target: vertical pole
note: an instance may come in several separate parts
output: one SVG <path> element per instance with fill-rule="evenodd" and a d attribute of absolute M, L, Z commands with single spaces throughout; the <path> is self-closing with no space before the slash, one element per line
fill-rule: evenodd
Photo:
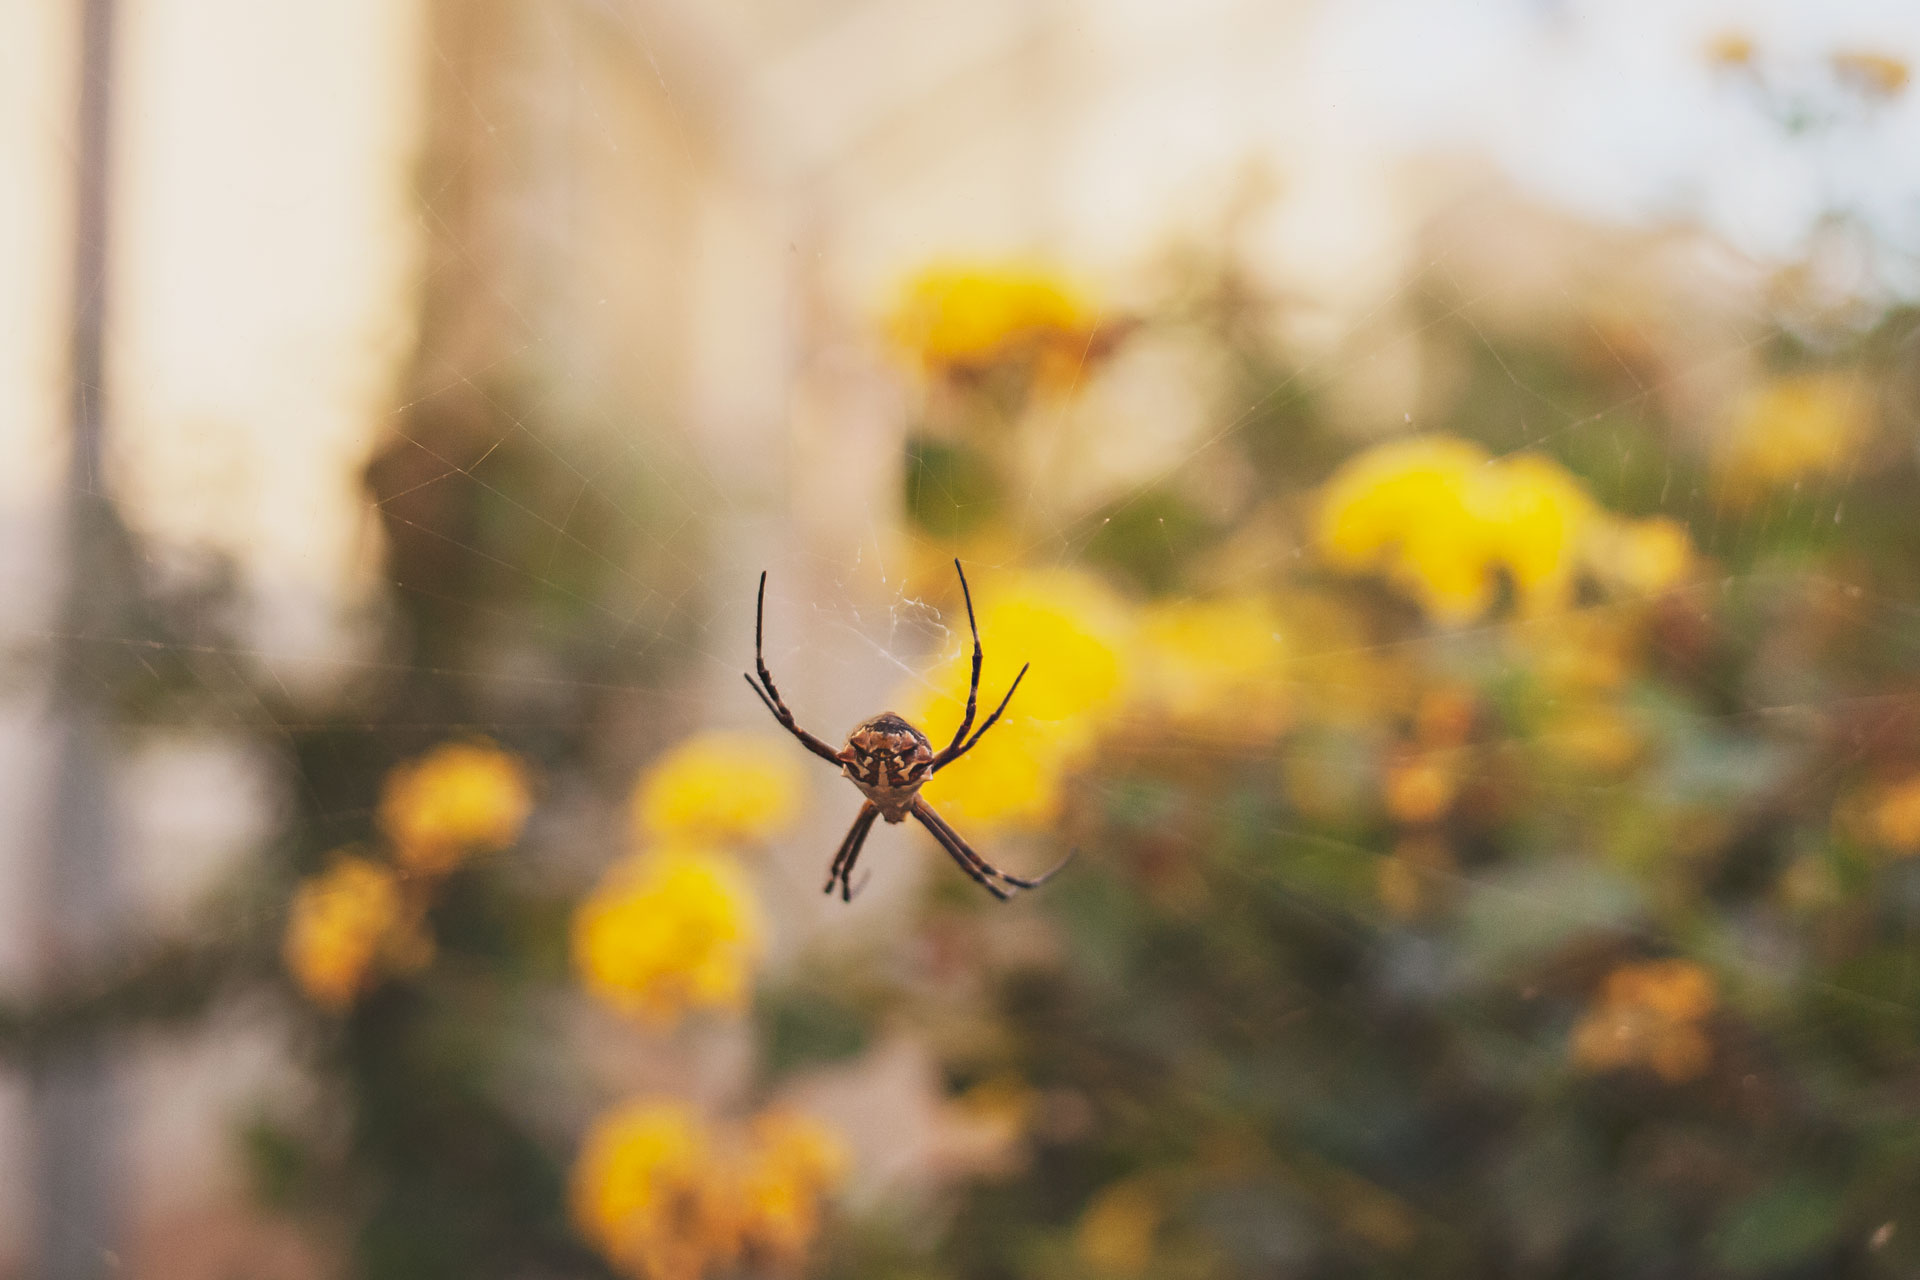
<path fill-rule="evenodd" d="M 47 830 L 40 956 L 42 985 L 50 987 L 100 963 L 109 951 L 115 918 L 107 720 L 94 641 L 124 611 L 130 566 L 102 476 L 105 399 L 104 341 L 107 311 L 111 81 L 115 0 L 81 0 L 70 361 L 70 449 L 65 536 L 67 567 L 61 647 L 56 656 L 50 728 L 55 754 Z M 94 1280 L 117 1271 L 116 1123 L 108 1046 L 96 1036 L 47 1045 L 34 1059 L 31 1073 L 38 1250 L 36 1275 L 52 1280 Z"/>
<path fill-rule="evenodd" d="M 110 161 L 110 83 L 115 0 L 82 0 L 76 172 L 71 405 L 73 438 L 70 471 L 76 493 L 98 496 L 103 432 L 103 348 L 107 301 L 108 233 L 108 169 Z"/>

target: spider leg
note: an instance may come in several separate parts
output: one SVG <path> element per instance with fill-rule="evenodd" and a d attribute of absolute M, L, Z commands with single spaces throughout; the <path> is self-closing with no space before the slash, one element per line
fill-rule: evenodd
<path fill-rule="evenodd" d="M 1000 901 L 1007 901 L 1011 895 L 991 878 L 985 865 L 944 822 L 922 801 L 916 798 L 910 813 L 931 832 L 962 870 Z"/>
<path fill-rule="evenodd" d="M 939 770 L 962 756 L 973 747 L 1001 716 L 1030 667 L 1030 663 L 1023 665 L 1002 701 L 965 743 L 956 749 L 951 747 L 937 756 L 932 764 L 930 772 Z"/>
<path fill-rule="evenodd" d="M 798 726 L 793 715 L 781 699 L 762 655 L 764 600 L 767 574 L 764 570 L 760 578 L 756 610 L 755 643 L 755 659 L 759 680 L 757 685 L 751 675 L 745 677 L 778 722 L 815 754 L 838 766 L 844 764 L 838 752 L 825 742 Z"/>
<path fill-rule="evenodd" d="M 951 742 L 935 761 L 933 768 L 937 769 L 948 759 L 958 756 L 961 745 L 973 723 L 976 712 L 983 657 L 983 652 L 968 586 L 959 559 L 955 558 L 954 563 L 962 588 L 973 642 L 970 685 L 963 719 Z"/>
<path fill-rule="evenodd" d="M 871 879 L 871 869 L 868 874 L 864 875 L 859 885 L 855 886 L 848 886 L 847 890 L 843 896 L 843 901 L 850 903 L 862 893 Z"/>
<path fill-rule="evenodd" d="M 843 903 L 850 903 L 859 891 L 851 883 L 850 876 L 863 848 L 866 832 L 862 831 L 860 840 L 852 846 L 839 872 L 839 879 Z M 871 875 L 871 868 L 868 874 L 862 878 L 863 889 Z"/>
<path fill-rule="evenodd" d="M 982 871 L 1009 885 L 1022 889 L 1034 889 L 1044 884 L 1070 863 L 1077 852 L 1077 848 L 1072 850 L 1056 865 L 1044 873 L 1031 877 L 1021 877 L 1000 870 L 984 859 L 941 817 L 923 799 L 915 798 L 915 816 L 937 834 L 943 836 L 943 843 L 951 842 L 950 848 L 956 848 L 968 858 Z"/>
<path fill-rule="evenodd" d="M 1067 866 L 1078 853 L 1077 845 L 1052 868 L 1034 877 L 1024 878 L 1000 871 L 982 861 L 982 865 L 1008 883 L 1023 889 L 1035 889 L 1046 883 Z"/>
<path fill-rule="evenodd" d="M 870 802 L 865 802 L 862 806 L 833 861 L 828 878 L 823 888 L 823 893 L 831 894 L 837 881 L 844 883 L 845 875 L 851 868 L 879 812 L 878 808 Z"/>

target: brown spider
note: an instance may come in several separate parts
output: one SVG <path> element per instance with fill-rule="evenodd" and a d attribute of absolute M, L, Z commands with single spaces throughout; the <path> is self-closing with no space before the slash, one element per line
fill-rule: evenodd
<path fill-rule="evenodd" d="M 777 720 L 813 753 L 838 766 L 867 798 L 833 861 L 823 892 L 831 893 L 838 882 L 843 900 L 850 902 L 855 891 L 848 879 L 876 817 L 898 825 L 910 814 L 926 828 L 969 876 L 1002 901 L 1011 898 L 1005 887 L 1030 890 L 1046 882 L 1072 859 L 1072 852 L 1049 872 L 1026 879 L 997 869 L 983 859 L 917 793 L 928 778 L 969 751 L 1002 714 L 1028 668 L 1024 664 L 1002 701 L 969 738 L 975 714 L 983 654 L 964 572 L 956 560 L 973 638 L 971 681 L 963 719 L 950 745 L 936 754 L 926 736 L 898 715 L 887 711 L 857 725 L 840 752 L 799 726 L 779 695 L 762 656 L 762 642 L 766 572 L 761 575 L 756 612 L 756 664 L 759 680 L 746 673 L 744 677 Z"/>

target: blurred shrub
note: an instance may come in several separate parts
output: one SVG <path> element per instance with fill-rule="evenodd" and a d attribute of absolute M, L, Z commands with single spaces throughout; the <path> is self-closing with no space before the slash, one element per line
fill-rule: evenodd
<path fill-rule="evenodd" d="M 384 782 L 378 821 L 397 865 L 392 867 L 351 852 L 336 853 L 326 871 L 301 883 L 290 906 L 283 951 L 289 969 L 302 989 L 318 1004 L 340 1011 L 383 974 L 415 971 L 430 962 L 435 946 L 423 919 L 435 892 L 435 881 L 473 854 L 505 850 L 519 838 L 531 804 L 525 768 L 513 756 L 484 741 L 445 743 L 418 760 L 391 768 Z"/>
<path fill-rule="evenodd" d="M 803 1258 L 817 1231 L 820 1198 L 843 1178 L 848 1156 L 836 1135 L 796 1113 L 769 1111 L 757 1116 L 746 1133 L 717 1135 L 690 1109 L 679 1102 L 643 1100 L 626 1105 L 598 1119 L 589 1134 L 574 1176 L 573 1202 L 579 1227 L 620 1270 L 641 1280 L 690 1280 L 731 1270 L 743 1262 L 752 1269 L 790 1270 Z"/>
<path fill-rule="evenodd" d="M 625 845 L 589 892 L 505 878 L 533 794 L 524 757 L 477 742 L 437 745 L 395 767 L 374 747 L 324 810 L 378 827 L 312 843 L 313 875 L 294 889 L 282 947 L 355 1118 L 332 1161 L 258 1134 L 284 1198 L 328 1204 L 327 1184 L 376 1188 L 347 1209 L 370 1275 L 618 1273 L 661 1280 L 799 1271 L 878 1277 L 1083 1277 L 1907 1274 L 1920 1264 L 1904 1215 L 1920 1193 L 1913 928 L 1920 901 L 1920 634 L 1916 460 L 1882 419 L 1914 318 L 1899 312 L 1814 350 L 1783 329 L 1745 385 L 1710 405 L 1656 394 L 1683 358 L 1651 327 L 1620 357 L 1617 321 L 1570 297 L 1555 323 L 1480 326 L 1449 296 L 1408 302 L 1440 378 L 1420 416 L 1441 430 L 1364 439 L 1246 279 L 1190 267 L 1161 303 L 1103 324 L 1082 292 L 1035 268 L 938 268 L 910 284 L 889 329 L 918 396 L 905 434 L 907 591 L 940 604 L 949 642 L 894 704 L 942 746 L 962 716 L 972 653 L 951 558 L 967 557 L 984 650 L 983 715 L 1021 678 L 1003 719 L 925 795 L 1014 870 L 1033 842 L 1087 851 L 1059 880 L 1005 908 L 951 874 L 895 937 L 856 942 L 772 973 L 751 856 L 791 831 L 805 797 L 804 759 L 784 737 L 694 733 L 663 751 L 626 794 Z M 526 1060 L 555 1056 L 533 995 L 605 1004 L 640 1053 L 671 1057 L 705 1029 L 751 1040 L 750 1083 L 710 1105 L 654 1092 L 556 1120 L 528 1103 Z M 773 1102 L 796 1070 L 868 1089 L 879 1045 L 905 1042 L 929 1059 L 924 1129 L 968 1136 L 912 1148 L 919 1197 L 891 1203 L 873 1187 L 828 1221 L 836 1188 L 861 1182 L 850 1140 Z M 1155 365 L 1202 425 L 1145 471 L 1088 465 L 1105 423 L 1076 420 L 1139 343 L 1168 337 L 1211 358 Z M 556 717 L 540 773 L 596 788 Z"/>
<path fill-rule="evenodd" d="M 1897 1224 L 1920 1187 L 1915 1108 L 1895 1100 L 1920 1031 L 1908 974 L 1920 831 L 1912 676 L 1920 634 L 1886 606 L 1916 590 L 1915 459 L 1885 449 L 1873 406 L 1910 316 L 1812 354 L 1784 337 L 1748 387 L 1693 421 L 1583 346 L 1602 318 L 1489 331 L 1436 299 L 1421 340 L 1453 355 L 1458 378 L 1424 416 L 1447 431 L 1355 443 L 1233 281 L 1134 317 L 1116 342 L 1174 327 L 1223 353 L 1214 430 L 1145 482 L 1081 484 L 1058 383 L 1044 386 L 1032 360 L 977 344 L 966 377 L 926 400 L 923 433 L 971 456 L 964 520 L 911 500 L 917 589 L 940 593 L 945 556 L 972 555 L 990 699 L 1033 662 L 1001 725 L 926 791 L 958 820 L 1082 844 L 1090 858 L 1011 913 L 952 891 L 922 929 L 970 969 L 966 1000 L 913 1014 L 917 977 L 868 993 L 869 1008 L 920 1020 L 959 1098 L 986 1080 L 1025 1090 L 1016 1166 L 968 1183 L 938 1244 L 909 1249 L 916 1274 L 1082 1276 L 1368 1275 L 1872 1275 L 1920 1265 Z M 968 647 L 959 631 L 906 711 L 936 739 L 958 719 Z M 869 1234 L 841 1246 L 846 1274 L 901 1274 L 895 1246 Z"/>

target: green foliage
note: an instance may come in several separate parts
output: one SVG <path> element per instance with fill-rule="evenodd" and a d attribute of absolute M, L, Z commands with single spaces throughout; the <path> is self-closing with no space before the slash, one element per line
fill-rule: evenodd
<path fill-rule="evenodd" d="M 1088 518 L 1091 534 L 1085 540 L 1085 559 L 1121 579 L 1132 581 L 1149 592 L 1165 593 L 1181 583 L 1184 567 L 1216 541 L 1220 530 L 1188 501 L 1170 489 L 1158 488 L 1122 500 Z"/>
<path fill-rule="evenodd" d="M 910 439 L 907 446 L 905 484 L 906 515 L 916 526 L 935 536 L 954 537 L 980 528 L 992 519 L 999 507 L 1000 490 L 990 462 L 982 452 L 966 444 L 923 435 Z"/>
<path fill-rule="evenodd" d="M 1463 371 L 1436 421 L 1498 454 L 1553 457 L 1610 513 L 1683 522 L 1705 557 L 1685 585 L 1639 598 L 1582 597 L 1582 631 L 1523 616 L 1513 594 L 1478 626 L 1442 631 L 1378 584 L 1305 572 L 1271 547 L 1236 589 L 1312 591 L 1337 602 L 1351 629 L 1333 642 L 1299 631 L 1298 714 L 1280 735 L 1216 754 L 1152 721 L 1122 721 L 1076 783 L 1073 823 L 1097 859 L 1022 904 L 1048 917 L 1057 947 L 1048 961 L 987 967 L 980 1011 L 997 1033 L 948 1048 L 955 1079 L 1022 1078 L 1039 1096 L 1017 1169 L 971 1185 L 925 1268 L 964 1276 L 1101 1275 L 1082 1237 L 1106 1189 L 1139 1184 L 1157 1206 L 1138 1276 L 1893 1275 L 1917 1256 L 1898 1228 L 1874 1234 L 1920 1192 L 1916 1114 L 1901 1089 L 1920 1041 L 1911 934 L 1920 887 L 1911 859 L 1861 834 L 1881 788 L 1920 766 L 1911 742 L 1912 576 L 1911 458 L 1904 455 L 1753 498 L 1722 488 L 1711 451 L 1682 442 L 1643 354 L 1611 350 L 1579 320 L 1512 341 L 1439 309 L 1422 335 Z M 1124 494 L 1071 540 L 1082 562 L 1141 592 L 1176 598 L 1220 589 L 1222 556 L 1265 512 L 1300 522 L 1313 485 L 1352 449 L 1284 361 L 1223 320 L 1219 343 L 1266 384 L 1239 421 L 1178 470 L 1260 475 L 1266 490 L 1222 517 L 1200 515 L 1173 480 Z M 1434 817 L 1405 817 L 1388 792 L 1407 760 L 1432 760 L 1451 787 Z M 1469 729 L 1438 744 L 1422 736 L 1422 690 L 1462 692 L 1474 709 Z M 1871 334 L 1831 363 L 1872 362 L 1889 344 Z M 1008 493 L 968 491 L 969 508 L 1007 511 Z"/>
<path fill-rule="evenodd" d="M 756 1002 L 763 1074 L 776 1079 L 796 1070 L 845 1061 L 856 1056 L 870 1044 L 870 1030 L 865 1013 L 843 999 L 831 981 L 816 981 L 764 992 Z"/>

